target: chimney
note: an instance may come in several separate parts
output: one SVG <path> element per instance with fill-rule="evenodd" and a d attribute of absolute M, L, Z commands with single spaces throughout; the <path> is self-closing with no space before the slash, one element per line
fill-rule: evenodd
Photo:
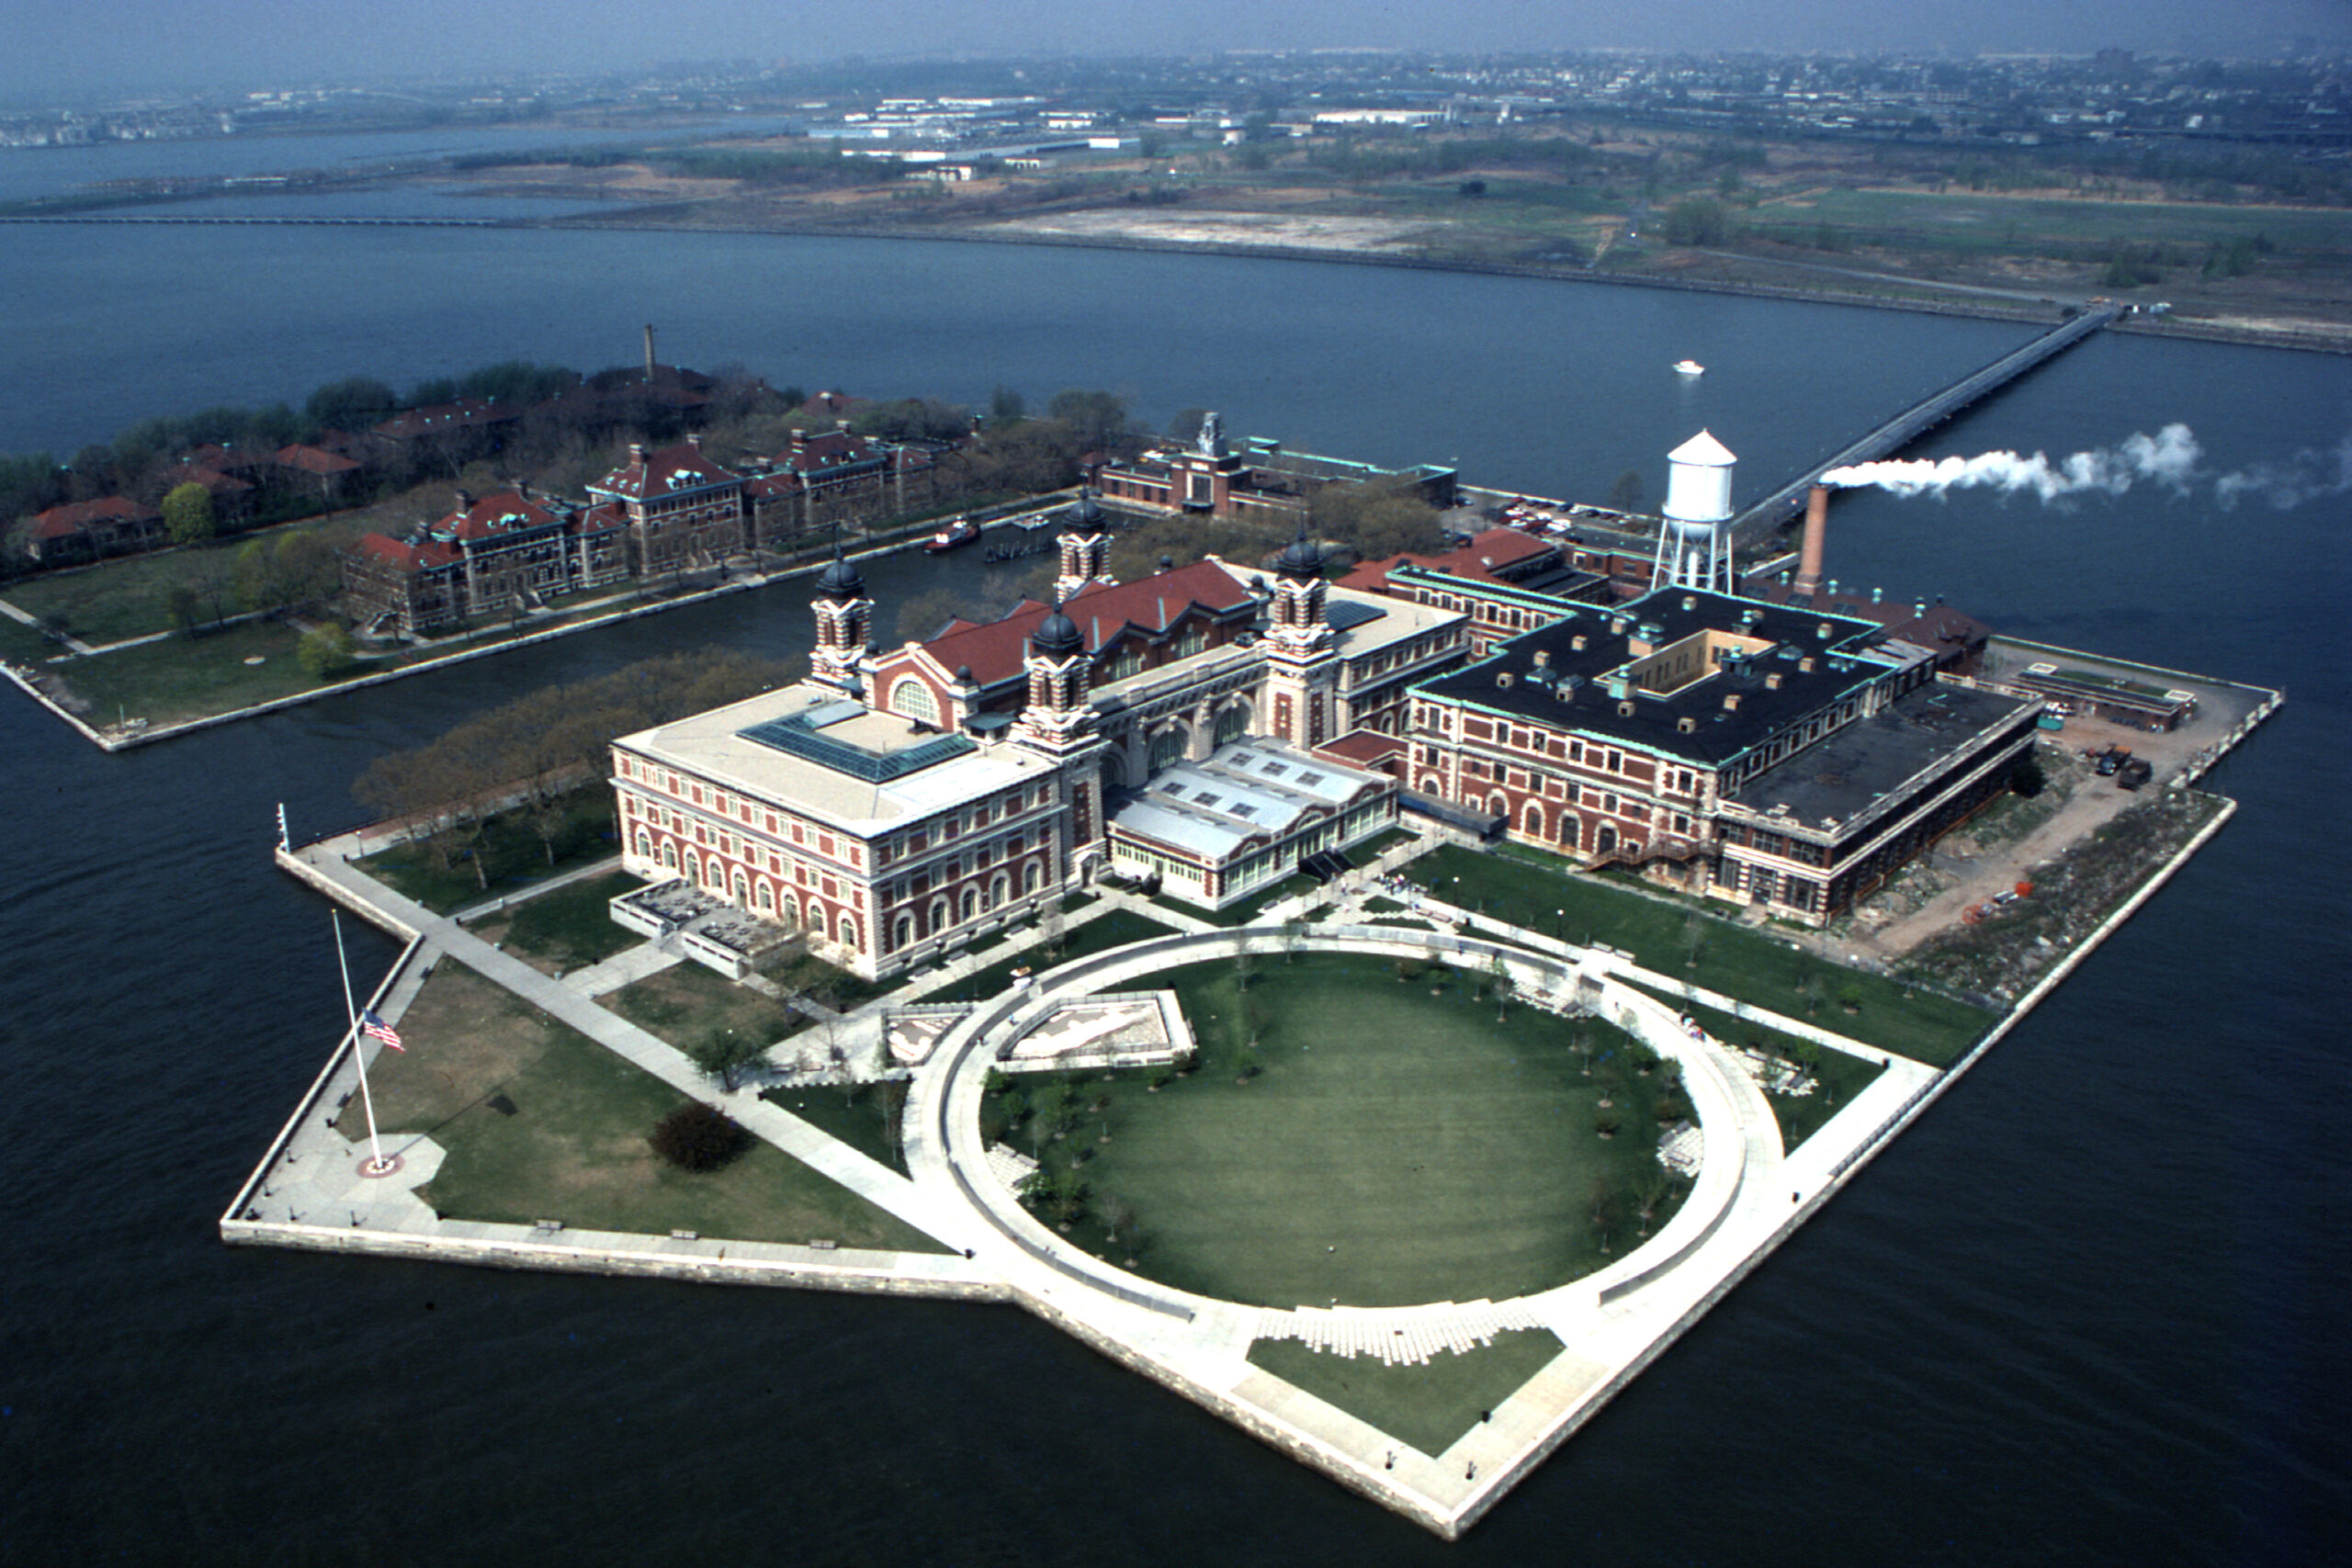
<path fill-rule="evenodd" d="M 654 328 L 650 323 L 644 326 L 644 364 L 646 383 L 650 388 L 655 380 L 656 364 Z"/>
<path fill-rule="evenodd" d="M 456 510 L 461 513 L 470 511 L 475 502 L 475 497 L 469 491 L 461 488 L 455 491 Z"/>
<path fill-rule="evenodd" d="M 701 433 L 688 433 L 685 437 L 686 444 L 697 453 L 701 451 L 702 440 Z"/>
<path fill-rule="evenodd" d="M 1829 491 L 1826 486 L 1815 484 L 1808 492 L 1801 549 L 1800 568 L 1793 585 L 1795 594 L 1810 596 L 1820 586 L 1825 546 L 1826 513 Z"/>
<path fill-rule="evenodd" d="M 628 452 L 631 464 L 641 466 L 645 458 L 645 446 L 640 442 L 631 442 L 628 446 Z"/>

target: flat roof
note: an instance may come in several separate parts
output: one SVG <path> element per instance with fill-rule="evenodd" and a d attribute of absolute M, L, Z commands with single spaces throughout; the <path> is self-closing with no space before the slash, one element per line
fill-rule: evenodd
<path fill-rule="evenodd" d="M 1911 691 L 1878 713 L 1844 727 L 1752 779 L 1725 800 L 1761 815 L 1783 805 L 1791 827 L 1820 831 L 1852 819 L 1968 740 L 2015 717 L 2029 703 L 1994 691 L 1933 683 Z"/>
<path fill-rule="evenodd" d="M 1896 657 L 1871 651 L 1884 636 L 1877 624 L 1709 592 L 1666 588 L 1615 607 L 1563 602 L 1559 621 L 1498 643 L 1485 660 L 1421 683 L 1415 689 L 1434 698 L 1713 766 L 1728 761 L 1897 667 Z M 1669 693 L 1629 685 L 1623 699 L 1611 694 L 1611 677 L 1647 650 L 1664 649 L 1707 631 L 1725 632 L 1765 646 L 1736 667 L 1719 666 Z"/>
<path fill-rule="evenodd" d="M 1049 773 L 1052 763 L 1011 745 L 984 746 L 967 737 L 917 728 L 910 720 L 876 711 L 827 688 L 797 684 L 620 738 L 615 744 L 739 793 L 869 836 Z"/>
<path fill-rule="evenodd" d="M 1278 840 L 1294 829 L 1312 808 L 1340 811 L 1368 784 L 1389 785 L 1385 776 L 1311 756 L 1266 739 L 1230 742 L 1205 759 L 1168 768 L 1111 814 L 1111 826 L 1125 835 L 1171 848 L 1216 865 L 1256 840 Z"/>

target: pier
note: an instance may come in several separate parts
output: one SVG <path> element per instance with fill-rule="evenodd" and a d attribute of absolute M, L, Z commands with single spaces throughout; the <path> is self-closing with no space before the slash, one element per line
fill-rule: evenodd
<path fill-rule="evenodd" d="M 1808 488 L 1829 469 L 1883 458 L 1993 391 L 2030 371 L 2121 317 L 2121 306 L 2102 304 L 2090 309 L 1900 412 L 1798 476 L 1739 514 L 1732 525 L 1734 537 L 1747 542 L 1795 514 Z"/>

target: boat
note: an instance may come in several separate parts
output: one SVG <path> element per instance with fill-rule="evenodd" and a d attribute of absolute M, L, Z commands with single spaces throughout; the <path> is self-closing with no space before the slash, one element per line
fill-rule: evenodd
<path fill-rule="evenodd" d="M 1672 367 L 1676 372 L 1684 376 L 1696 377 L 1704 374 L 1704 367 L 1694 360 L 1686 358 L 1676 363 Z"/>
<path fill-rule="evenodd" d="M 972 543 L 981 538 L 981 531 L 976 524 L 967 519 L 955 522 L 946 528 L 936 533 L 922 547 L 927 553 L 938 554 L 946 552 Z"/>

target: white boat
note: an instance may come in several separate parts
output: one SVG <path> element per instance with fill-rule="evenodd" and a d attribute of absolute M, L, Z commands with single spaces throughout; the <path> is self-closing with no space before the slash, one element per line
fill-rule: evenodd
<path fill-rule="evenodd" d="M 1696 377 L 1704 374 L 1704 367 L 1693 360 L 1686 358 L 1676 363 L 1672 369 L 1684 376 Z"/>

